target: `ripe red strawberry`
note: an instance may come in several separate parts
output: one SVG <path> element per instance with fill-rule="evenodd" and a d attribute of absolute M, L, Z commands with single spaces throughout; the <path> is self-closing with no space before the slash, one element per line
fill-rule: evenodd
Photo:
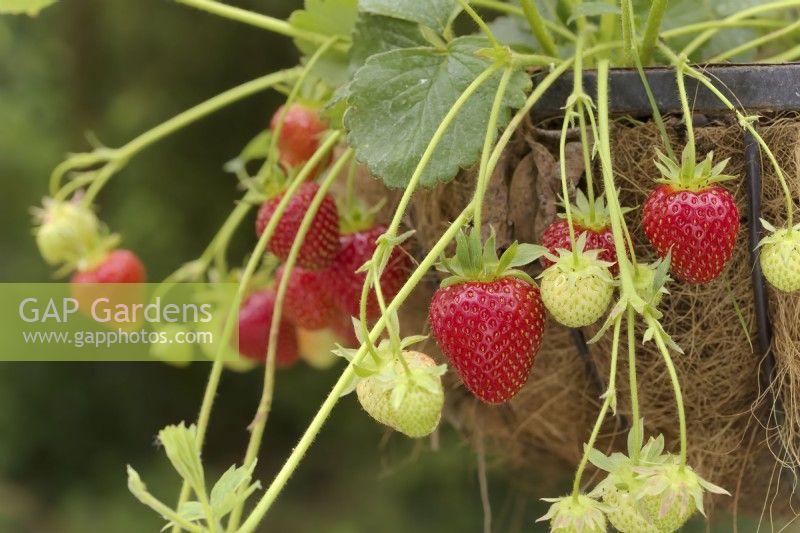
<path fill-rule="evenodd" d="M 366 273 L 356 271 L 371 258 L 377 247 L 376 239 L 386 232 L 386 226 L 379 225 L 367 230 L 340 236 L 341 247 L 328 272 L 331 295 L 338 308 L 349 316 L 359 317 L 361 295 Z M 380 280 L 381 291 L 387 306 L 408 278 L 412 265 L 411 259 L 400 246 L 394 248 Z M 376 318 L 381 314 L 373 288 L 367 298 L 367 318 L 371 320 Z"/>
<path fill-rule="evenodd" d="M 685 155 L 681 166 L 659 153 L 661 163 L 659 167 L 668 179 L 649 194 L 643 210 L 643 223 L 645 234 L 662 258 L 672 249 L 671 270 L 682 281 L 692 284 L 706 283 L 718 277 L 732 256 L 740 224 L 738 210 L 733 197 L 729 192 L 714 183 L 733 178 L 721 174 L 727 160 L 711 168 L 712 153 L 698 166 Z"/>
<path fill-rule="evenodd" d="M 602 250 L 597 259 L 613 264 L 609 269 L 612 275 L 616 277 L 618 273 L 616 250 L 611 229 L 609 215 L 602 196 L 598 197 L 595 202 L 594 209 L 592 209 L 584 193 L 579 189 L 576 194 L 576 204 L 571 208 L 576 239 L 586 234 L 586 251 L 595 250 Z M 557 257 L 559 249 L 571 250 L 569 227 L 567 220 L 563 218 L 559 218 L 549 225 L 542 234 L 541 245 L 548 249 L 550 254 Z M 544 268 L 551 267 L 555 263 L 544 255 L 540 260 Z"/>
<path fill-rule="evenodd" d="M 276 296 L 274 288 L 269 288 L 251 294 L 241 306 L 238 319 L 239 351 L 244 356 L 257 361 L 265 361 Z M 276 366 L 281 367 L 287 367 L 293 365 L 297 360 L 299 356 L 296 334 L 294 328 L 288 321 L 281 319 L 279 328 L 276 359 Z"/>
<path fill-rule="evenodd" d="M 297 266 L 310 270 L 322 270 L 329 267 L 340 247 L 338 211 L 335 202 L 331 196 L 326 194 L 314 218 L 297 257 Z M 268 244 L 268 249 L 279 258 L 286 261 L 305 214 L 320 186 L 314 183 L 304 183 L 298 189 L 295 195 L 289 202 Z M 279 204 L 282 194 L 264 202 L 258 213 L 256 223 L 256 233 L 260 238 Z"/>
<path fill-rule="evenodd" d="M 308 330 L 317 330 L 326 328 L 333 320 L 337 312 L 329 293 L 327 285 L 327 277 L 324 272 L 306 270 L 296 266 L 291 273 L 288 282 L 283 304 L 283 311 L 287 319 L 299 327 Z M 282 279 L 284 271 L 282 266 L 276 273 L 276 285 Z"/>
<path fill-rule="evenodd" d="M 459 264 L 456 258 L 444 260 L 443 267 L 453 274 L 435 293 L 430 306 L 429 315 L 433 333 L 440 347 L 456 369 L 469 390 L 482 401 L 495 404 L 507 401 L 519 391 L 527 380 L 542 341 L 545 319 L 544 309 L 538 288 L 533 280 L 522 271 L 508 269 L 535 260 L 534 254 L 514 244 L 497 261 L 494 238 L 489 238 L 483 251 L 474 231 L 472 237 L 459 239 L 456 257 L 469 259 L 469 264 Z"/>
<path fill-rule="evenodd" d="M 146 279 L 145 267 L 136 255 L 128 250 L 118 249 L 112 251 L 100 262 L 89 269 L 75 273 L 71 280 L 73 284 L 106 283 L 144 283 Z"/>
<path fill-rule="evenodd" d="M 136 312 L 135 305 L 143 305 L 145 297 L 141 285 L 146 281 L 145 267 L 136 255 L 128 250 L 118 249 L 110 252 L 98 263 L 85 270 L 76 272 L 71 278 L 70 291 L 72 296 L 77 302 L 80 311 L 96 320 L 101 321 L 107 326 L 131 331 L 142 325 L 142 314 Z M 107 299 L 106 304 L 100 299 Z"/>
<path fill-rule="evenodd" d="M 319 117 L 317 112 L 299 104 L 293 104 L 288 108 L 277 144 L 280 154 L 280 162 L 288 168 L 294 168 L 302 165 L 310 159 L 318 147 L 321 136 L 326 131 L 327 126 Z M 273 116 L 271 122 L 271 128 L 275 130 L 285 107 L 281 106 Z"/>

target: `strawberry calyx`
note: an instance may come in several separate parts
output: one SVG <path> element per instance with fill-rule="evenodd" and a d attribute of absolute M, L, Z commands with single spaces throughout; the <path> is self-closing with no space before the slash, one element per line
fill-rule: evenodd
<path fill-rule="evenodd" d="M 482 246 L 479 232 L 472 230 L 469 235 L 461 230 L 456 237 L 456 251 L 454 256 L 449 258 L 443 256 L 436 269 L 451 275 L 442 281 L 441 288 L 469 281 L 488 282 L 507 277 L 514 277 L 534 285 L 535 283 L 531 276 L 525 272 L 516 268 L 531 263 L 548 253 L 547 249 L 539 245 L 512 243 L 498 259 L 495 233 L 493 228 L 487 241 Z"/>
<path fill-rule="evenodd" d="M 730 159 L 728 158 L 716 164 L 713 164 L 714 151 L 709 152 L 703 161 L 698 164 L 694 159 L 693 151 L 688 146 L 683 149 L 680 164 L 657 149 L 657 159 L 654 163 L 663 177 L 655 181 L 671 185 L 674 189 L 696 191 L 702 190 L 721 182 L 728 181 L 737 178 L 723 173 Z"/>
<path fill-rule="evenodd" d="M 633 270 L 633 282 L 637 293 L 647 305 L 654 308 L 658 306 L 665 295 L 670 293 L 665 286 L 672 279 L 669 275 L 669 269 L 671 257 L 671 250 L 667 256 L 652 263 L 646 264 L 638 263 Z"/>
<path fill-rule="evenodd" d="M 347 206 L 345 202 L 337 201 L 340 224 L 340 235 L 347 235 L 367 231 L 375 226 L 375 219 L 377 215 L 385 205 L 386 199 L 384 198 L 372 206 L 366 206 L 362 200 L 355 198 Z"/>
<path fill-rule="evenodd" d="M 537 522 L 550 521 L 551 525 L 550 532 L 567 533 L 601 533 L 607 531 L 605 514 L 609 509 L 606 505 L 586 495 L 569 495 L 558 498 L 543 498 L 544 501 L 552 504 L 546 514 L 536 520 Z"/>
<path fill-rule="evenodd" d="M 763 227 L 769 234 L 761 239 L 757 247 L 762 247 L 771 244 L 780 246 L 782 252 L 788 256 L 796 248 L 800 248 L 800 224 L 790 227 L 777 228 L 766 220 L 762 218 L 760 220 Z"/>
<path fill-rule="evenodd" d="M 538 276 L 543 278 L 548 271 L 556 271 L 568 277 L 568 281 L 573 282 L 585 277 L 597 277 L 611 284 L 614 280 L 609 271 L 613 263 L 601 260 L 598 256 L 604 251 L 599 249 L 586 250 L 587 234 L 582 233 L 575 244 L 576 250 L 557 249 L 557 256 L 547 251 L 544 255 L 554 263 Z"/>
<path fill-rule="evenodd" d="M 605 198 L 603 194 L 597 197 L 594 202 L 594 207 L 590 204 L 584 192 L 580 188 L 576 192 L 575 202 L 570 205 L 571 214 L 573 222 L 576 228 L 584 228 L 597 232 L 601 232 L 610 226 L 611 222 L 611 216 L 605 202 Z M 623 215 L 633 210 L 625 207 L 621 211 Z M 566 213 L 559 213 L 558 218 L 567 219 Z M 565 202 L 562 198 L 559 205 L 564 206 Z"/>

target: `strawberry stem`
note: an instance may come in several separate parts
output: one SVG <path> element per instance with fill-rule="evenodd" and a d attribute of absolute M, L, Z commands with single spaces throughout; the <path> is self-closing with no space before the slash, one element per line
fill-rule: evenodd
<path fill-rule="evenodd" d="M 539 12 L 538 8 L 533 0 L 521 0 L 520 4 L 524 15 L 531 29 L 533 34 L 541 46 L 544 53 L 553 56 L 558 56 L 558 50 L 555 43 L 546 26 L 543 18 Z"/>
<path fill-rule="evenodd" d="M 107 163 L 98 173 L 83 198 L 83 205 L 90 205 L 96 196 L 112 175 L 126 165 L 130 159 L 144 149 L 158 141 L 228 105 L 274 86 L 279 83 L 293 79 L 302 72 L 302 67 L 297 67 L 280 71 L 252 80 L 213 97 L 183 112 L 136 137 L 118 149 L 111 150 Z M 61 182 L 65 174 L 73 170 L 86 167 L 84 157 L 72 157 L 57 167 L 52 174 L 50 180 L 51 196 L 57 199 L 64 199 L 64 194 L 60 192 Z M 108 153 L 110 149 L 102 148 L 101 153 Z M 80 154 L 84 156 L 91 154 Z"/>
<path fill-rule="evenodd" d="M 458 1 L 462 8 L 475 23 L 484 34 L 490 42 L 493 48 L 502 48 L 503 46 L 499 43 L 491 29 L 475 10 L 472 8 L 466 0 L 458 0 Z"/>
<path fill-rule="evenodd" d="M 678 414 L 680 437 L 680 464 L 682 468 L 686 465 L 687 451 L 687 435 L 685 413 L 680 383 L 671 356 L 662 336 L 657 320 L 651 316 L 646 316 L 647 324 L 655 330 L 654 339 L 661 353 L 668 370 L 673 388 Z"/>
<path fill-rule="evenodd" d="M 577 501 L 580 494 L 580 486 L 582 477 L 585 469 L 588 463 L 589 452 L 593 449 L 609 408 L 611 407 L 612 402 L 616 405 L 615 397 L 616 393 L 616 376 L 620 336 L 621 326 L 621 314 L 615 321 L 614 325 L 608 387 L 604 394 L 604 400 L 588 441 L 584 446 L 584 452 L 576 472 L 571 493 L 572 497 Z"/>
<path fill-rule="evenodd" d="M 251 432 L 244 460 L 242 465 L 249 465 L 256 460 L 271 408 L 274 389 L 275 364 L 277 357 L 278 340 L 284 300 L 292 272 L 307 234 L 330 187 L 353 156 L 354 151 L 351 147 L 340 157 L 321 183 L 308 208 L 304 215 L 283 268 L 283 274 L 278 285 L 275 303 L 272 316 L 265 364 L 262 394 L 251 427 Z M 228 524 L 228 531 L 236 531 L 244 502 L 240 503 L 231 513 Z"/>
<path fill-rule="evenodd" d="M 641 45 L 641 62 L 645 64 L 649 64 L 652 58 L 653 53 L 658 36 L 666 10 L 668 4 L 668 0 L 653 0 L 646 24 L 644 34 Z M 635 56 L 639 56 L 638 52 Z"/>
<path fill-rule="evenodd" d="M 640 443 L 643 439 L 643 435 L 639 434 L 642 429 L 640 422 L 640 414 L 639 407 L 636 362 L 635 312 L 631 306 L 628 306 L 627 313 L 627 333 L 629 376 L 629 381 L 631 401 L 632 431 L 636 432 L 635 441 Z M 635 465 L 639 463 L 640 446 L 634 447 L 631 459 Z"/>
<path fill-rule="evenodd" d="M 231 310 L 238 310 L 242 302 L 249 283 L 264 254 L 266 247 L 274 232 L 289 203 L 301 185 L 319 162 L 323 160 L 341 138 L 343 133 L 336 130 L 326 139 L 293 180 L 276 207 L 275 212 L 265 228 L 255 247 L 242 275 L 236 294 L 231 305 Z M 196 434 L 198 450 L 202 450 L 205 434 L 209 423 L 214 402 L 224 366 L 224 354 L 230 342 L 236 322 L 237 312 L 232 312 L 226 319 L 202 401 L 198 417 Z M 178 506 L 188 500 L 191 491 L 188 484 L 184 483 L 180 492 Z M 181 529 L 175 526 L 172 532 L 176 532 Z"/>
<path fill-rule="evenodd" d="M 507 89 L 511 76 L 515 71 L 510 65 L 505 68 L 502 76 L 494 99 L 486 132 L 475 193 L 475 210 L 473 224 L 475 230 L 478 236 L 481 236 L 482 209 L 485 195 L 491 177 L 488 172 L 489 160 L 493 143 L 497 134 L 497 124 L 501 105 L 506 94 Z"/>
<path fill-rule="evenodd" d="M 681 103 L 686 131 L 687 139 L 685 156 L 681 162 L 682 166 L 679 178 L 681 186 L 687 188 L 693 188 L 695 184 L 689 181 L 694 178 L 694 170 L 697 160 L 695 138 L 693 123 L 692 111 L 689 105 L 684 76 L 685 72 L 686 64 L 685 58 L 678 58 L 676 65 L 676 77 L 679 95 Z M 688 163 L 689 169 L 683 167 Z"/>

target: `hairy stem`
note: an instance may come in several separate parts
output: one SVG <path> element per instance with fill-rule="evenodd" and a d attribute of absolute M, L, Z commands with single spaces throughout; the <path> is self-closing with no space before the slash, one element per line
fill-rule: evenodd
<path fill-rule="evenodd" d="M 686 466 L 687 450 L 687 436 L 685 412 L 680 383 L 671 357 L 668 349 L 662 337 L 656 320 L 648 315 L 646 319 L 649 327 L 653 327 L 656 331 L 654 339 L 658 348 L 661 353 L 669 373 L 675 398 L 678 413 L 680 437 L 680 463 L 681 467 Z"/>
<path fill-rule="evenodd" d="M 360 363 L 368 352 L 363 344 L 352 361 L 343 372 L 289 457 L 240 529 L 238 533 L 252 533 L 258 526 L 313 442 L 354 374 L 354 366 Z M 456 218 L 442 237 L 429 252 L 386 309 L 388 313 L 396 312 L 425 274 L 435 263 L 462 227 L 468 222 L 473 207 L 472 203 Z M 387 325 L 387 319 L 385 314 L 378 321 L 372 330 L 370 337 L 374 343 Z"/>
<path fill-rule="evenodd" d="M 608 387 L 604 395 L 604 400 L 589 439 L 584 448 L 584 452 L 575 475 L 571 496 L 577 500 L 580 493 L 580 486 L 582 477 L 585 469 L 588 463 L 589 452 L 594 446 L 607 413 L 615 399 L 616 391 L 616 375 L 620 336 L 621 324 L 621 316 L 616 319 L 614 325 Z"/>
<path fill-rule="evenodd" d="M 687 138 L 686 148 L 690 163 L 693 169 L 697 161 L 695 135 L 693 127 L 693 120 L 692 111 L 689 105 L 687 93 L 685 85 L 685 74 L 684 69 L 686 65 L 684 61 L 679 61 L 676 66 L 676 77 L 678 89 L 683 115 Z M 680 177 L 683 178 L 683 172 Z"/>
<path fill-rule="evenodd" d="M 458 1 L 462 8 L 476 24 L 490 42 L 493 47 L 500 48 L 501 46 L 491 29 L 475 10 L 470 6 L 467 0 L 458 0 Z"/>
<path fill-rule="evenodd" d="M 485 137 L 480 164 L 480 168 L 477 180 L 475 194 L 475 208 L 473 224 L 474 229 L 480 235 L 481 231 L 482 215 L 482 209 L 486 190 L 490 181 L 490 177 L 487 171 L 493 143 L 497 134 L 497 124 L 501 105 L 505 97 L 510 78 L 514 71 L 510 65 L 504 71 L 496 93 L 490 114 Z"/>
<path fill-rule="evenodd" d="M 276 297 L 269 332 L 262 393 L 251 428 L 251 432 L 243 465 L 250 465 L 257 458 L 272 403 L 275 378 L 275 365 L 277 357 L 278 340 L 282 318 L 283 304 L 292 271 L 296 263 L 301 247 L 319 209 L 330 187 L 353 156 L 353 149 L 348 149 L 339 159 L 322 182 L 302 220 L 285 263 L 282 276 L 278 284 Z M 228 525 L 228 531 L 235 531 L 238 526 L 242 511 L 244 502 L 240 503 L 231 513 Z"/>
<path fill-rule="evenodd" d="M 535 4 L 534 0 L 521 0 L 521 5 L 523 13 L 535 37 L 541 46 L 544 53 L 553 56 L 558 56 L 558 50 L 553 39 L 545 25 L 544 20 Z"/>
<path fill-rule="evenodd" d="M 255 272 L 276 227 L 286 208 L 296 192 L 312 171 L 333 148 L 342 136 L 342 132 L 334 132 L 326 139 L 290 184 L 276 207 L 275 212 L 265 228 L 247 264 L 240 280 L 237 292 L 231 305 L 231 310 L 238 310 L 242 302 L 250 280 Z M 202 401 L 198 417 L 196 437 L 198 450 L 202 450 L 204 440 L 224 366 L 224 354 L 230 342 L 236 322 L 237 311 L 227 315 Z M 180 492 L 178 506 L 188 500 L 191 491 L 188 484 L 184 483 Z M 181 529 L 175 525 L 172 533 L 178 533 Z"/>
<path fill-rule="evenodd" d="M 627 314 L 627 339 L 630 393 L 631 399 L 632 423 L 632 431 L 637 432 L 635 441 L 640 443 L 644 435 L 638 434 L 642 429 L 640 422 L 640 416 L 636 364 L 635 314 L 634 309 L 628 305 Z M 632 459 L 634 464 L 638 464 L 640 451 L 639 446 L 636 446 L 632 453 L 633 453 Z"/>
<path fill-rule="evenodd" d="M 646 65 L 651 62 L 653 53 L 667 6 L 669 0 L 653 0 L 645 28 L 645 30 L 641 45 L 640 54 L 642 63 Z"/>
<path fill-rule="evenodd" d="M 509 3 L 503 2 L 496 0 L 471 0 L 471 4 L 478 7 L 489 9 L 499 12 L 520 17 L 521 18 L 527 18 L 522 8 Z M 545 28 L 550 31 L 569 41 L 576 41 L 576 35 L 567 28 L 560 24 L 546 19 L 542 17 Z"/>
<path fill-rule="evenodd" d="M 225 4 L 215 0 L 174 0 L 178 3 L 201 10 L 220 17 L 240 22 L 286 36 L 307 41 L 318 44 L 324 44 L 330 37 L 298 28 L 286 21 Z"/>
<path fill-rule="evenodd" d="M 96 195 L 115 171 L 122 167 L 130 159 L 139 152 L 158 141 L 204 117 L 228 105 L 267 89 L 278 83 L 293 79 L 302 72 L 302 67 L 296 67 L 267 75 L 245 83 L 222 93 L 204 102 L 181 113 L 135 138 L 120 148 L 113 151 L 113 158 L 106 168 L 116 164 L 112 172 L 98 177 L 89 188 L 83 199 L 84 204 L 89 205 Z M 60 187 L 60 183 L 64 173 L 70 169 L 59 165 L 51 177 L 50 185 L 51 195 L 56 196 Z"/>

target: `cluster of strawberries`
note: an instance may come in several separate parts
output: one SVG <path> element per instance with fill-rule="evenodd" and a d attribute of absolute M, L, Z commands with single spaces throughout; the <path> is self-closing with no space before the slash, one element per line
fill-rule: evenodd
<path fill-rule="evenodd" d="M 311 331 L 331 329 L 345 345 L 356 345 L 351 318 L 360 316 L 361 294 L 366 275 L 358 269 L 371 258 L 376 248 L 376 239 L 387 230 L 383 225 L 354 228 L 348 233 L 340 232 L 340 217 L 336 202 L 330 194 L 326 193 L 315 215 L 297 256 L 296 264 L 289 274 L 278 338 L 277 362 L 278 366 L 289 366 L 298 359 L 298 349 L 295 328 Z M 281 165 L 290 173 L 309 160 L 318 148 L 320 137 L 328 128 L 315 111 L 295 103 L 286 110 L 283 125 L 277 143 Z M 246 357 L 259 361 L 265 360 L 277 289 L 273 286 L 254 291 L 241 306 L 239 320 L 239 350 Z M 276 225 L 267 246 L 268 251 L 285 263 L 303 219 L 319 189 L 317 182 L 309 181 L 301 185 L 288 203 Z M 390 301 L 406 280 L 411 268 L 411 259 L 400 247 L 395 249 L 380 279 L 382 294 Z M 282 192 L 262 203 L 256 219 L 256 235 L 260 238 L 284 196 Z M 381 314 L 373 288 L 367 299 L 367 320 L 374 320 Z M 275 285 L 283 278 L 285 269 L 282 265 L 276 272 Z M 273 129 L 284 111 L 280 108 L 273 118 Z"/>

